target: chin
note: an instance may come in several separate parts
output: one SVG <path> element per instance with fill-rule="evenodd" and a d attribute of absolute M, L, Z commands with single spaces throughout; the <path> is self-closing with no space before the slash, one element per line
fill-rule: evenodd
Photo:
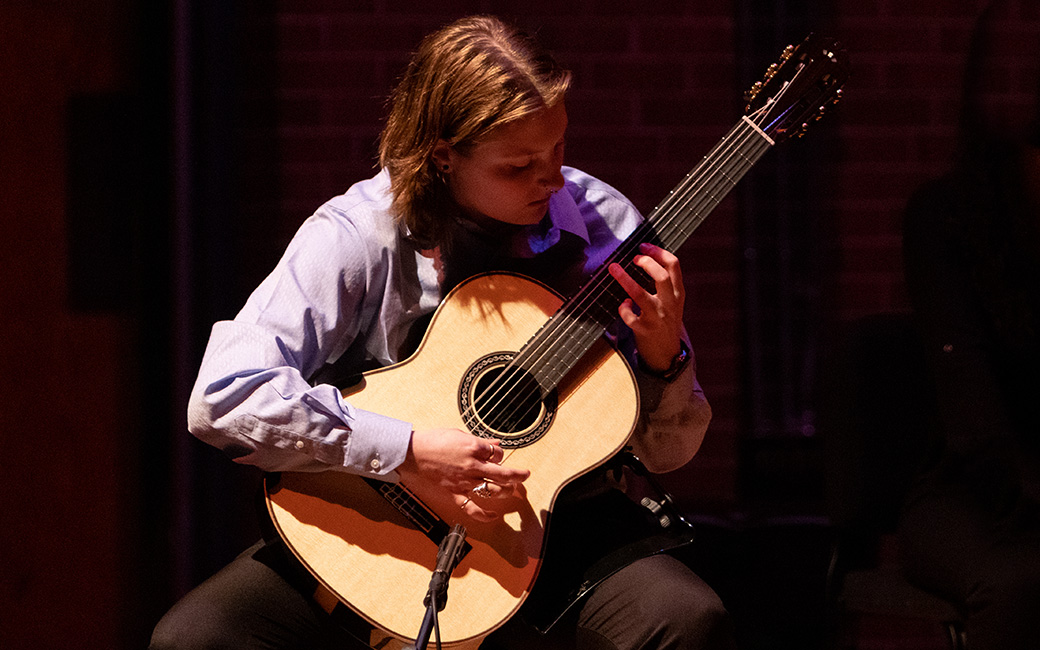
<path fill-rule="evenodd" d="M 542 221 L 543 218 L 547 215 L 549 207 L 547 200 L 546 202 L 537 204 L 531 207 L 529 214 L 532 215 L 523 223 L 526 225 L 535 225 Z"/>
<path fill-rule="evenodd" d="M 544 210 L 539 212 L 528 212 L 523 214 L 503 215 L 499 217 L 494 217 L 497 221 L 519 227 L 523 227 L 535 225 L 541 222 L 547 212 Z"/>

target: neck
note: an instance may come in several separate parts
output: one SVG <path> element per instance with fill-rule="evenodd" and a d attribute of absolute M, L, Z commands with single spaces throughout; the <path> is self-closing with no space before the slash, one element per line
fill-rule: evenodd
<path fill-rule="evenodd" d="M 472 235 L 482 238 L 493 238 L 499 240 L 507 238 L 520 231 L 524 226 L 504 222 L 481 214 L 460 212 L 456 220 L 461 227 Z"/>

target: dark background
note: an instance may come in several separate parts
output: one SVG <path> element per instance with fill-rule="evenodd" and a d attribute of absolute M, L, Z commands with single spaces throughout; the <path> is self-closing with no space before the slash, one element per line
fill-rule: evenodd
<path fill-rule="evenodd" d="M 577 1 L 407 0 L 221 0 L 8 0 L 0 5 L 0 200 L 5 238 L 0 279 L 0 467 L 7 489 L 0 518 L 0 648 L 138 648 L 175 598 L 224 563 L 256 537 L 255 471 L 234 465 L 186 434 L 183 409 L 212 321 L 231 317 L 275 261 L 299 223 L 323 201 L 371 174 L 385 96 L 421 35 L 449 20 L 475 11 L 500 14 L 536 32 L 574 73 L 567 162 L 603 178 L 648 212 L 742 115 L 741 96 L 785 47 L 813 31 L 834 35 L 847 46 L 854 66 L 844 101 L 806 136 L 773 150 L 681 250 L 689 297 L 686 316 L 703 384 L 716 414 L 698 458 L 664 480 L 704 532 L 696 560 L 736 614 L 746 647 L 813 647 L 826 627 L 822 588 L 829 544 L 817 408 L 820 363 L 844 327 L 865 314 L 906 309 L 900 258 L 900 214 L 911 190 L 944 169 L 953 150 L 961 78 L 970 31 L 984 0 L 735 0 Z M 877 624 L 868 648 L 930 647 L 927 633 L 901 646 L 890 622 Z M 1040 20 L 1036 4 L 1023 2 L 1019 18 L 1001 25 L 1012 40 L 1023 22 Z M 1002 72 L 1010 80 L 1020 63 L 1011 53 Z"/>

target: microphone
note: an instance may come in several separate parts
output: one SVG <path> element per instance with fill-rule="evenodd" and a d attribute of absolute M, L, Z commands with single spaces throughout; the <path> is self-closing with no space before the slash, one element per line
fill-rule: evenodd
<path fill-rule="evenodd" d="M 439 547 L 436 566 L 432 576 L 427 594 L 423 603 L 429 608 L 431 594 L 435 596 L 438 611 L 443 610 L 447 599 L 446 591 L 449 578 L 453 570 L 461 559 L 465 544 L 466 530 L 461 524 L 454 524 L 448 533 L 441 542 Z"/>

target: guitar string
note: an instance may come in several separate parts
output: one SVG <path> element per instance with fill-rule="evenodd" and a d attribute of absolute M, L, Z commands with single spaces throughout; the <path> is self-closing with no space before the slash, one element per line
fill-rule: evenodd
<path fill-rule="evenodd" d="M 711 181 L 715 182 L 711 189 L 716 191 L 728 181 L 731 189 L 736 181 L 722 170 L 734 162 L 733 148 L 740 154 L 749 140 L 761 143 L 768 140 L 755 140 L 754 135 L 763 135 L 753 129 L 742 137 L 737 134 L 748 121 L 742 119 L 724 139 L 725 146 L 718 146 L 665 200 L 613 253 L 594 275 L 592 284 L 580 294 L 587 294 L 595 307 L 605 292 L 621 287 L 606 270 L 612 260 L 631 268 L 631 257 L 640 243 L 656 228 L 670 227 L 670 221 L 678 217 L 682 220 L 692 216 L 691 222 L 683 224 L 684 228 L 697 227 L 708 214 L 703 209 L 710 204 L 716 205 L 722 200 L 712 191 L 704 191 Z M 534 357 L 534 362 L 544 362 L 545 355 L 553 352 L 554 345 L 558 350 L 569 351 L 555 344 L 560 340 L 560 328 L 571 329 L 584 327 L 580 320 L 553 319 L 548 330 L 537 333 L 528 346 L 504 367 L 503 371 L 481 396 L 475 398 L 474 407 L 493 388 L 509 396 L 511 391 L 513 402 L 507 406 L 514 411 L 508 417 L 530 417 L 530 409 L 539 407 L 540 402 L 523 401 L 518 407 L 515 401 L 523 399 L 523 395 L 510 390 L 508 371 L 540 352 L 541 358 Z M 576 315 L 589 312 L 589 307 L 578 303 L 561 307 L 561 313 L 572 306 Z M 688 209 L 691 198 L 701 197 L 700 204 L 693 210 Z M 702 168 L 717 165 L 719 169 L 698 173 Z M 504 406 L 500 403 L 492 406 L 493 410 L 503 411 Z M 526 405 L 528 412 L 520 414 L 518 410 Z M 586 328 L 590 331 L 604 329 L 598 326 Z M 474 418 L 478 417 L 476 412 L 468 414 Z M 749 163 L 754 162 L 741 154 Z"/>
<path fill-rule="evenodd" d="M 703 179 L 714 180 L 716 184 L 710 189 L 716 191 L 728 181 L 731 189 L 738 179 L 734 179 L 723 171 L 735 159 L 733 153 L 734 148 L 739 153 L 744 150 L 749 139 L 762 145 L 760 141 L 754 139 L 754 133 L 746 133 L 742 139 L 738 135 L 741 125 L 751 121 L 744 118 L 724 140 L 728 144 L 724 147 L 718 147 L 693 171 L 684 180 L 666 199 L 636 231 L 632 237 L 626 240 L 611 256 L 611 260 L 617 260 L 626 267 L 631 267 L 630 257 L 638 245 L 652 229 L 667 226 L 677 216 L 684 218 L 692 216 L 692 220 L 681 227 L 692 232 L 707 215 L 710 210 L 703 210 L 707 205 L 712 203 L 716 205 L 722 200 L 711 191 L 701 195 L 701 191 L 709 184 Z M 553 351 L 560 327 L 585 327 L 590 333 L 595 329 L 603 330 L 575 321 L 566 321 L 560 324 L 565 319 L 553 319 L 548 330 L 537 333 L 532 341 L 504 370 L 508 370 L 531 358 L 537 352 L 540 345 L 539 338 L 549 346 L 544 354 Z M 591 296 L 593 304 L 597 305 L 604 291 L 615 290 L 620 287 L 606 271 L 609 262 L 601 268 L 599 274 L 593 278 L 593 286 L 586 292 Z M 575 357 L 563 364 L 563 368 L 569 368 L 586 350 L 574 351 L 556 346 L 556 351 L 572 352 Z M 692 211 L 688 209 L 691 192 L 703 197 L 699 205 Z M 578 302 L 564 307 L 560 312 L 566 312 L 568 308 L 573 307 L 577 314 L 587 313 L 589 307 L 584 307 Z M 697 173 L 706 167 L 710 169 L 720 161 L 714 175 Z M 527 406 L 528 412 L 523 414 L 524 418 L 530 416 L 530 410 L 539 404 L 529 401 Z M 508 390 L 508 383 L 498 382 L 501 388 Z M 750 163 L 744 168 L 744 172 L 755 162 L 743 156 Z M 683 232 L 679 244 L 688 235 Z M 608 320 L 613 320 L 616 316 L 609 314 Z M 661 241 L 667 248 L 668 242 Z M 517 406 L 511 405 L 515 411 Z M 766 135 L 759 130 L 760 135 Z M 543 360 L 535 358 L 536 362 Z M 495 407 L 501 409 L 501 404 Z M 608 286 L 604 290 L 604 283 Z M 664 216 L 658 219 L 659 214 Z M 480 396 L 477 401 L 484 398 Z"/>
<path fill-rule="evenodd" d="M 736 181 L 723 171 L 729 164 L 731 172 L 735 158 L 731 150 L 735 148 L 747 162 L 754 163 L 741 153 L 749 139 L 758 143 L 764 151 L 763 141 L 755 140 L 754 135 L 763 133 L 753 130 L 742 138 L 735 135 L 747 121 L 743 120 L 731 131 L 732 139 L 727 135 L 727 147 L 716 147 L 715 158 L 708 160 L 708 167 L 714 165 L 716 159 L 721 159 L 719 166 L 705 181 L 704 175 L 691 172 L 680 186 L 669 198 L 679 196 L 670 202 L 667 198 L 660 208 L 655 209 L 647 220 L 610 256 L 610 260 L 595 275 L 587 293 L 593 305 L 599 307 L 599 301 L 603 294 L 620 287 L 608 272 L 604 272 L 612 259 L 627 267 L 633 266 L 630 259 L 638 246 L 654 229 L 671 226 L 670 221 L 679 216 L 682 228 L 689 229 L 692 224 L 695 229 L 710 211 L 703 208 L 711 204 L 717 205 L 722 199 L 714 193 L 729 182 L 730 190 Z M 553 319 L 554 325 L 544 332 L 536 333 L 531 345 L 525 347 L 503 370 L 507 371 L 517 366 L 523 367 L 522 361 L 526 361 L 539 352 L 542 358 L 534 358 L 535 362 L 544 362 L 544 357 L 556 351 L 577 352 L 559 347 L 560 329 L 582 329 L 602 331 L 602 326 L 587 326 L 585 321 L 577 319 L 569 321 L 562 319 Z M 523 399 L 523 394 L 511 391 L 513 403 L 507 406 L 513 410 L 509 417 L 530 417 L 532 408 L 539 408 L 540 402 Z M 575 315 L 589 312 L 589 307 L 574 303 Z M 692 193 L 694 198 L 701 196 L 700 204 L 693 210 L 688 209 Z M 581 350 L 569 363 L 559 364 L 561 368 L 569 368 L 586 350 Z M 508 391 L 511 387 L 504 379 L 498 387 Z M 493 407 L 501 411 L 504 407 L 499 403 Z M 521 414 L 518 409 L 526 407 L 527 411 Z M 702 191 L 711 184 L 710 191 Z M 661 241 L 666 248 L 670 243 Z M 501 376 L 509 377 L 504 371 Z M 743 171 L 751 168 L 748 164 Z M 520 404 L 516 404 L 517 400 L 523 400 Z M 681 241 L 688 235 L 683 234 Z M 611 320 L 617 317 L 611 314 Z M 689 218 L 688 223 L 681 223 Z"/>
<path fill-rule="evenodd" d="M 735 171 L 732 167 L 736 158 L 735 153 L 749 162 L 744 171 L 754 162 L 741 153 L 749 141 L 755 142 L 755 135 L 760 136 L 759 142 L 769 142 L 753 128 L 741 136 L 739 132 L 749 121 L 742 119 L 723 140 L 665 199 L 608 258 L 594 274 L 592 285 L 580 292 L 581 302 L 562 306 L 559 313 L 572 309 L 575 319 L 551 319 L 547 330 L 536 333 L 531 346 L 525 346 L 518 355 L 505 365 L 497 378 L 472 403 L 463 417 L 479 420 L 476 405 L 492 398 L 498 398 L 500 403 L 491 405 L 492 412 L 512 407 L 511 418 L 531 416 L 530 409 L 539 407 L 539 403 L 528 401 L 509 384 L 510 372 L 524 361 L 544 362 L 545 355 L 552 354 L 557 341 L 570 330 L 583 328 L 583 320 L 577 317 L 597 306 L 605 293 L 620 287 L 607 270 L 614 260 L 628 270 L 633 266 L 631 259 L 640 244 L 656 231 L 674 227 L 673 219 L 679 223 L 680 243 L 701 223 L 714 206 L 722 201 L 716 191 L 728 184 L 730 190 L 736 182 L 726 171 Z M 511 392 L 513 402 L 505 406 L 501 402 L 503 393 L 509 398 Z M 699 197 L 701 202 L 691 210 L 688 203 Z M 573 359 L 561 367 L 569 367 L 577 359 Z M 673 243 L 661 241 L 664 247 L 669 248 Z M 526 408 L 528 412 L 520 413 L 519 408 Z M 568 352 L 565 347 L 557 351 Z M 586 301 L 592 306 L 581 304 Z"/>
<path fill-rule="evenodd" d="M 673 241 L 666 236 L 660 242 L 666 248 L 676 248 L 703 220 L 715 205 L 721 201 L 719 190 L 728 185 L 731 189 L 737 181 L 727 172 L 734 173 L 734 148 L 742 158 L 748 140 L 753 138 L 753 134 L 746 134 L 751 137 L 734 137 L 730 145 L 721 149 L 717 158 L 723 159 L 706 182 L 702 176 L 691 173 L 690 181 L 673 194 L 674 199 L 654 211 L 649 219 L 637 229 L 633 237 L 629 239 L 612 254 L 612 259 L 630 271 L 635 266 L 631 259 L 640 243 L 656 230 L 665 230 L 657 235 L 678 233 L 679 237 Z M 609 261 L 599 271 L 587 296 L 580 299 L 592 301 L 592 306 L 601 308 L 600 299 L 604 293 L 622 289 L 608 272 Z M 597 329 L 582 319 L 576 322 L 564 322 L 550 327 L 545 335 L 550 348 L 559 337 L 561 328 L 574 327 L 591 331 Z M 579 302 L 567 306 L 576 315 L 587 313 L 591 308 Z M 612 311 L 604 314 L 612 323 L 618 316 Z M 698 198 L 699 202 L 691 209 L 691 201 Z M 712 159 L 706 167 L 716 165 Z M 536 344 L 530 349 L 537 350 Z"/>

